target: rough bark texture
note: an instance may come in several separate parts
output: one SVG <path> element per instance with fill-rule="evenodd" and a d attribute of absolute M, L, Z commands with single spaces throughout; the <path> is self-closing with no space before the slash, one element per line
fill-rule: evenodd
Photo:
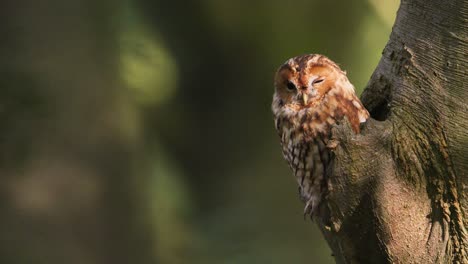
<path fill-rule="evenodd" d="M 363 126 L 363 133 L 354 136 L 346 123 L 336 127 L 335 137 L 340 143 L 335 150 L 334 170 L 329 180 L 329 195 L 321 210 L 319 224 L 335 256 L 337 263 L 468 263 L 467 217 L 468 203 L 464 193 L 468 181 L 468 106 L 466 100 L 468 92 L 465 86 L 468 81 L 467 67 L 468 55 L 468 0 L 441 1 L 431 0 L 402 0 L 393 30 L 380 62 L 362 96 L 362 101 L 371 113 L 373 119 Z"/>

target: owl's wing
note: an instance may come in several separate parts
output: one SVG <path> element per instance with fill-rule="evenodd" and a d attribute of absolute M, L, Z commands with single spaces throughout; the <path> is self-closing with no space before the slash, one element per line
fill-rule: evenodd
<path fill-rule="evenodd" d="M 338 120 L 344 117 L 346 117 L 350 123 L 352 128 L 355 133 L 360 133 L 360 124 L 366 122 L 370 115 L 366 108 L 363 105 L 360 100 L 356 95 L 352 95 L 350 98 L 340 97 L 334 99 L 338 101 L 336 103 L 339 107 L 339 111 L 341 115 L 336 116 L 337 121 Z"/>

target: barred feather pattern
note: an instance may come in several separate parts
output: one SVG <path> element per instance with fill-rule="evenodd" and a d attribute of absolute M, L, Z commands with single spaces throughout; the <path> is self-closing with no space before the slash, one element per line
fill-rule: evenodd
<path fill-rule="evenodd" d="M 300 197 L 305 204 L 304 215 L 308 214 L 313 215 L 327 190 L 326 179 L 329 172 L 331 159 L 331 152 L 327 146 L 332 125 L 347 117 L 354 132 L 359 133 L 361 123 L 368 119 L 369 114 L 355 94 L 354 88 L 347 78 L 345 73 L 333 62 L 322 55 L 312 54 L 295 57 L 289 60 L 279 68 L 275 78 L 275 91 L 272 106 L 276 129 L 280 137 L 283 155 L 294 175 L 298 184 Z"/>
<path fill-rule="evenodd" d="M 327 170 L 330 160 L 330 151 L 326 148 L 327 138 L 325 137 L 317 137 L 308 141 L 299 135 L 297 131 L 294 131 L 290 133 L 282 133 L 281 140 L 283 155 L 292 171 L 297 181 L 299 188 L 299 194 L 302 201 L 306 203 L 304 210 L 304 214 L 310 214 L 316 207 L 320 201 L 320 195 L 326 190 L 325 181 Z"/>

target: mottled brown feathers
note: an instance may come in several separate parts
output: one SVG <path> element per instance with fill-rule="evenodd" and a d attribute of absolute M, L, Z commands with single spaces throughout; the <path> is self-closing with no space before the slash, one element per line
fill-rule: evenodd
<path fill-rule="evenodd" d="M 312 214 L 318 205 L 324 192 L 326 176 L 330 160 L 330 153 L 326 147 L 332 125 L 346 117 L 355 133 L 359 133 L 360 123 L 365 122 L 369 115 L 354 92 L 354 88 L 342 70 L 332 61 L 323 55 L 312 54 L 295 57 L 289 60 L 279 67 L 275 77 L 275 92 L 273 98 L 272 108 L 275 120 L 275 125 L 281 140 L 284 157 L 288 162 L 295 176 L 299 186 L 301 199 L 307 204 L 303 212 Z"/>

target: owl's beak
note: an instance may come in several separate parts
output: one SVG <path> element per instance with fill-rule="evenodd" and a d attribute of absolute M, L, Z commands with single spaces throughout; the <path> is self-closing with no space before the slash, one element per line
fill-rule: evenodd
<path fill-rule="evenodd" d="M 302 96 L 303 102 L 305 106 L 308 102 L 308 96 L 305 92 Z"/>

